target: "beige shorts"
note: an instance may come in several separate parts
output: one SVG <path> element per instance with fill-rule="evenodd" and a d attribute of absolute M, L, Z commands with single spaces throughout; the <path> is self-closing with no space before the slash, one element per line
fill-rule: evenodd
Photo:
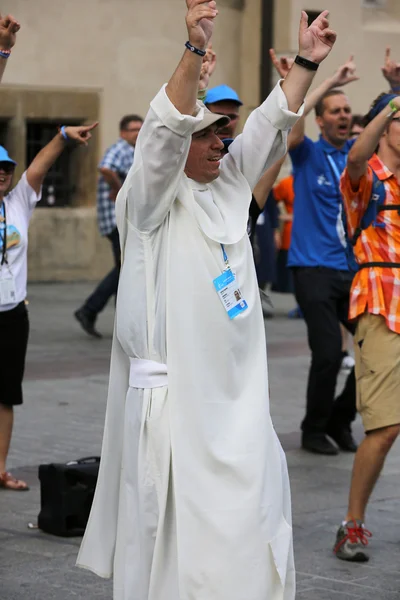
<path fill-rule="evenodd" d="M 355 371 L 357 386 L 357 408 L 362 418 L 364 428 L 366 432 L 388 426 L 400 424 L 400 335 L 390 330 L 387 325 L 384 317 L 365 313 L 359 319 L 354 339 L 355 357 Z"/>

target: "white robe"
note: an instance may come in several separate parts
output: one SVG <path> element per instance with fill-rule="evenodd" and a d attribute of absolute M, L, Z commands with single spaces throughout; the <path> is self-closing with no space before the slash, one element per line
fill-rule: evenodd
<path fill-rule="evenodd" d="M 163 88 L 154 99 L 139 136 L 133 166 L 119 194 L 116 209 L 123 258 L 118 294 L 105 429 L 99 478 L 90 518 L 77 563 L 105 578 L 114 574 L 114 600 L 294 600 L 295 590 L 289 484 L 285 458 L 270 419 L 265 331 L 251 248 L 246 231 L 251 192 L 264 170 L 285 153 L 287 133 L 299 116 L 289 111 L 279 83 L 265 102 L 251 114 L 242 132 L 223 159 L 219 178 L 206 186 L 187 179 L 184 169 L 193 131 L 204 113 L 200 106 L 196 116 L 184 116 L 174 108 Z M 249 308 L 231 322 L 212 284 L 224 269 L 221 242 L 224 246 Z M 142 390 L 129 387 L 130 357 L 151 360 L 168 365 L 168 386 Z"/>

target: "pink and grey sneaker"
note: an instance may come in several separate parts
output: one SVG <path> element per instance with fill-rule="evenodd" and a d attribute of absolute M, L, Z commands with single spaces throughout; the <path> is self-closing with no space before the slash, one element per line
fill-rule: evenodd
<path fill-rule="evenodd" d="M 368 538 L 372 537 L 372 534 L 364 526 L 360 520 L 353 520 L 341 525 L 338 530 L 336 541 L 333 550 L 338 559 L 355 562 L 366 562 L 369 560 L 369 556 L 365 549 L 368 544 Z"/>

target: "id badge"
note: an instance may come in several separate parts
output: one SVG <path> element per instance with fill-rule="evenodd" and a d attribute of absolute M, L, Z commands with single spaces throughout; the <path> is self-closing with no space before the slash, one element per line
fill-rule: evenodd
<path fill-rule="evenodd" d="M 227 313 L 230 319 L 233 319 L 243 312 L 248 308 L 247 302 L 243 298 L 235 276 L 229 268 L 213 281 L 214 286 Z"/>
<path fill-rule="evenodd" d="M 15 303 L 16 299 L 16 291 L 15 280 L 13 276 L 9 275 L 6 278 L 0 279 L 0 304 L 3 305 L 11 304 Z"/>

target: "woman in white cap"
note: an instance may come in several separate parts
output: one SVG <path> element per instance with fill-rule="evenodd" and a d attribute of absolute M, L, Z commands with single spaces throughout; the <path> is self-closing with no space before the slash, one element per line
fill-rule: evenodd
<path fill-rule="evenodd" d="M 0 399 L 0 487 L 17 491 L 24 491 L 29 489 L 26 483 L 13 477 L 6 469 L 6 461 L 10 444 L 13 426 L 13 407 L 22 403 L 22 385 L 29 330 L 29 323 L 26 305 L 28 226 L 34 209 L 41 196 L 41 189 L 44 179 L 52 165 L 63 151 L 69 140 L 86 145 L 91 136 L 90 132 L 98 123 L 88 126 L 62 127 L 55 136 L 37 155 L 12 191 L 7 193 L 11 186 L 16 162 L 10 158 L 5 148 L 0 145 L 0 357 L 0 380 L 1 384 Z"/>

